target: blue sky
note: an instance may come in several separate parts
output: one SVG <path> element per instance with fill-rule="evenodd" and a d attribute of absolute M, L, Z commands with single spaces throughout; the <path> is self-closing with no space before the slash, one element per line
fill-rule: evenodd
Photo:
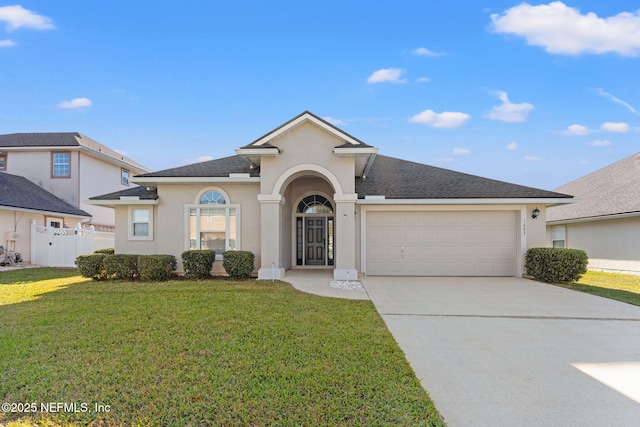
<path fill-rule="evenodd" d="M 381 154 L 549 190 L 640 151 L 640 2 L 577 1 L 520 3 L 516 1 L 445 2 L 399 0 L 392 2 L 211 1 L 158 2 L 65 0 L 0 3 L 0 133 L 78 131 L 156 170 L 234 154 L 233 150 L 250 142 L 307 109 L 378 149 Z"/>

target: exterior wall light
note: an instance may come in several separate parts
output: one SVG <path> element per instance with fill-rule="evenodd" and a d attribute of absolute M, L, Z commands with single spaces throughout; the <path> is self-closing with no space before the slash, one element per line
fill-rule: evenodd
<path fill-rule="evenodd" d="M 540 210 L 536 207 L 532 212 L 532 218 L 535 219 L 539 216 L 540 212 Z"/>

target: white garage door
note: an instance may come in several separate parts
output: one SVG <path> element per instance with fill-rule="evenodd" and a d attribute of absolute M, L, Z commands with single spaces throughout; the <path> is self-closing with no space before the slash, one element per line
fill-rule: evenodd
<path fill-rule="evenodd" d="M 516 264 L 516 211 L 459 211 L 437 212 L 383 212 L 371 211 L 366 213 L 366 274 L 371 275 L 438 276 L 515 276 Z"/>

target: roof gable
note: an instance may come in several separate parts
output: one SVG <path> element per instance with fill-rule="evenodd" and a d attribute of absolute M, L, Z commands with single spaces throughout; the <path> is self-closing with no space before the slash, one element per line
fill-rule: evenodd
<path fill-rule="evenodd" d="M 273 147 L 272 141 L 280 136 L 289 132 L 301 125 L 305 123 L 311 123 L 334 136 L 343 142 L 340 147 L 348 146 L 349 147 L 371 147 L 363 142 L 340 129 L 328 122 L 308 111 L 304 112 L 278 127 L 245 146 L 241 149 L 265 147 L 266 146 Z"/>
<path fill-rule="evenodd" d="M 2 172 L 0 172 L 0 207 L 8 208 L 16 210 L 29 210 L 45 212 L 49 212 L 91 218 L 90 214 L 71 205 L 23 177 Z"/>
<path fill-rule="evenodd" d="M 580 200 L 578 204 L 554 207 L 547 212 L 547 221 L 558 221 L 599 217 L 640 212 L 640 152 L 575 180 L 556 189 L 558 191 L 573 194 Z"/>

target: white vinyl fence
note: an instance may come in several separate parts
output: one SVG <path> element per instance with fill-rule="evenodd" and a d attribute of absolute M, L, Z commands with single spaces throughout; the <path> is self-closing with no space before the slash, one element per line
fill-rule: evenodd
<path fill-rule="evenodd" d="M 102 232 L 95 232 L 93 225 L 88 229 L 83 229 L 80 224 L 75 228 L 58 228 L 38 226 L 34 220 L 31 224 L 31 264 L 36 265 L 54 267 L 75 267 L 75 260 L 77 256 L 91 253 L 97 249 L 114 247 L 115 239 L 114 233 Z"/>

